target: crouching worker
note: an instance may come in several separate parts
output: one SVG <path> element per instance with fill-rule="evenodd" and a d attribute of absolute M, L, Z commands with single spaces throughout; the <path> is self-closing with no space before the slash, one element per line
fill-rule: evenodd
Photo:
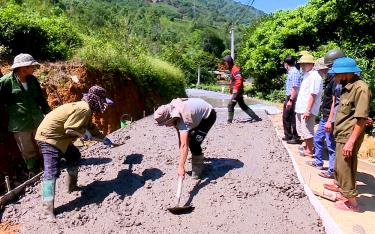
<path fill-rule="evenodd" d="M 82 101 L 65 104 L 55 109 L 46 116 L 38 128 L 35 139 L 36 139 L 44 160 L 44 174 L 42 184 L 42 194 L 44 215 L 51 220 L 55 219 L 54 210 L 55 187 L 56 181 L 60 174 L 60 162 L 62 158 L 66 159 L 68 175 L 68 193 L 72 192 L 77 186 L 78 166 L 81 155 L 78 149 L 72 143 L 77 137 L 77 135 L 83 136 L 83 140 L 87 140 L 96 135 L 98 138 L 102 138 L 105 145 L 111 145 L 112 143 L 109 139 L 103 136 L 96 127 L 92 124 L 91 120 L 93 112 L 104 113 L 109 105 L 114 103 L 106 97 L 106 91 L 102 87 L 95 85 L 89 89 L 88 93 L 84 95 Z"/>
<path fill-rule="evenodd" d="M 188 153 L 188 148 L 189 146 L 192 156 L 192 177 L 195 179 L 199 179 L 203 170 L 203 164 L 204 154 L 203 156 L 201 145 L 208 132 L 216 121 L 216 113 L 212 106 L 200 98 L 191 98 L 179 99 L 173 99 L 171 103 L 162 106 L 157 109 L 154 114 L 154 118 L 160 126 L 164 125 L 168 127 L 174 127 L 177 129 L 179 140 L 179 148 L 180 152 L 178 168 L 178 176 L 185 176 L 185 164 Z"/>

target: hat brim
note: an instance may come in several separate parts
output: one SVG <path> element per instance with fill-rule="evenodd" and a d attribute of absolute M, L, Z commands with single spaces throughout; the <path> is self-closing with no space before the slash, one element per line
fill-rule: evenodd
<path fill-rule="evenodd" d="M 357 73 L 363 71 L 360 68 L 356 67 L 354 68 L 339 68 L 331 69 L 329 70 L 329 74 L 335 74 L 350 73 Z"/>
<path fill-rule="evenodd" d="M 158 122 L 157 120 L 155 124 L 159 126 L 165 126 L 169 125 L 175 121 L 178 117 L 172 117 L 174 118 L 170 118 L 164 121 Z"/>
<path fill-rule="evenodd" d="M 107 104 L 109 105 L 113 105 L 114 103 L 114 101 L 108 98 L 105 98 Z"/>
<path fill-rule="evenodd" d="M 105 103 L 108 105 L 113 105 L 114 103 L 114 101 L 108 98 L 105 98 Z M 84 97 L 88 95 L 88 93 L 83 93 L 83 95 Z"/>
<path fill-rule="evenodd" d="M 23 67 L 32 66 L 40 66 L 40 64 L 38 62 L 34 61 L 33 62 L 29 62 L 17 63 L 12 65 L 11 68 L 12 69 Z"/>

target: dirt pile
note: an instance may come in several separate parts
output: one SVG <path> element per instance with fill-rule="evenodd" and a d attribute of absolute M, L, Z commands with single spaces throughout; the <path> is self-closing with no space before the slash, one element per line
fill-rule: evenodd
<path fill-rule="evenodd" d="M 169 213 L 166 208 L 175 205 L 175 196 L 177 177 L 178 144 L 176 133 L 173 129 L 155 126 L 151 117 L 147 117 L 113 133 L 110 137 L 117 143 L 125 143 L 121 147 L 109 149 L 97 144 L 83 151 L 83 157 L 78 180 L 81 190 L 71 194 L 66 194 L 66 171 L 58 181 L 56 201 L 57 224 L 48 224 L 40 219 L 41 207 L 40 184 L 28 189 L 26 195 L 17 203 L 6 206 L 2 220 L 12 221 L 21 224 L 21 233 L 182 233 L 325 233 L 321 221 L 310 204 L 298 180 L 286 151 L 277 137 L 270 121 L 262 114 L 264 121 L 256 123 L 240 122 L 229 125 L 225 123 L 226 111 L 219 111 L 217 121 L 204 142 L 205 162 L 204 179 L 198 182 L 193 180 L 187 175 L 184 183 L 182 203 L 193 203 L 195 209 L 192 213 L 176 216 Z M 244 117 L 241 112 L 237 117 Z M 190 171 L 190 163 L 186 169 Z"/>

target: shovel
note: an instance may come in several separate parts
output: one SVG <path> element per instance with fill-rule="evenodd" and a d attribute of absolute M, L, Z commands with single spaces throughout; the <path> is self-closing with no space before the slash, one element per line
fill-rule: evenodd
<path fill-rule="evenodd" d="M 181 196 L 183 181 L 184 177 L 183 176 L 179 176 L 178 179 L 178 183 L 176 195 L 177 199 L 177 204 L 175 207 L 167 208 L 172 214 L 177 214 L 175 215 L 181 214 L 188 213 L 195 209 L 194 208 L 191 204 L 182 206 L 179 206 Z"/>
<path fill-rule="evenodd" d="M 84 135 L 79 132 L 72 129 L 68 129 L 64 132 L 67 133 L 65 134 L 72 135 L 80 137 L 84 137 L 82 136 Z M 103 143 L 103 139 L 102 139 L 95 137 L 91 137 L 91 140 Z M 114 148 L 120 146 L 120 144 L 111 143 L 113 144 L 109 147 Z"/>

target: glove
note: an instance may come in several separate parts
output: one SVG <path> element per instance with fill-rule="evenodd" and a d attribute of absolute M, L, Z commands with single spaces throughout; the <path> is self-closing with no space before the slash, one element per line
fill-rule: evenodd
<path fill-rule="evenodd" d="M 111 140 L 108 138 L 106 136 L 103 140 L 103 144 L 109 146 L 111 146 L 113 144 Z"/>
<path fill-rule="evenodd" d="M 82 137 L 82 140 L 86 141 L 91 139 L 92 138 L 92 134 L 87 130 L 86 129 Z"/>

